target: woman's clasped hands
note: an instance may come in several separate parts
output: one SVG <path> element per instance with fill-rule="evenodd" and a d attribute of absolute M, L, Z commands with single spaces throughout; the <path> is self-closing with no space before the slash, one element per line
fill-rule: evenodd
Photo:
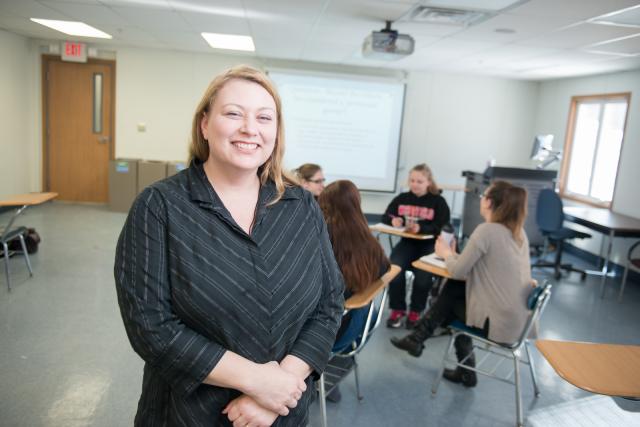
<path fill-rule="evenodd" d="M 295 408 L 307 387 L 303 379 L 280 366 L 277 362 L 273 361 L 263 364 L 255 364 L 255 380 L 250 387 L 246 390 L 246 394 L 230 402 L 223 411 L 235 427 L 244 427 L 248 426 L 255 427 L 270 426 L 279 415 L 285 416 L 289 414 L 289 409 Z"/>

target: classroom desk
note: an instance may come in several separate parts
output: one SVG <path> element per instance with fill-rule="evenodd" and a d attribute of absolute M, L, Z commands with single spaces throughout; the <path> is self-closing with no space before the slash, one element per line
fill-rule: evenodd
<path fill-rule="evenodd" d="M 614 275 L 609 270 L 610 259 L 614 237 L 629 238 L 640 238 L 640 220 L 625 215 L 614 213 L 607 209 L 602 208 L 575 206 L 568 206 L 563 209 L 565 216 L 565 220 L 578 224 L 600 233 L 608 237 L 608 242 L 603 265 L 601 270 L 590 270 L 588 273 L 602 276 L 601 285 L 601 297 L 604 296 L 606 277 Z M 602 256 L 602 246 L 600 256 Z"/>
<path fill-rule="evenodd" d="M 446 268 L 439 267 L 429 263 L 424 262 L 420 260 L 417 260 L 412 263 L 413 267 L 430 273 L 443 278 L 450 279 L 453 277 L 451 275 Z"/>
<path fill-rule="evenodd" d="M 594 393 L 640 400 L 640 346 L 604 344 L 566 341 L 538 340 L 536 346 L 545 358 L 559 375 L 568 382 L 584 390 Z"/>
<path fill-rule="evenodd" d="M 11 196 L 5 199 L 0 200 L 0 207 L 15 207 L 16 209 L 5 228 L 0 228 L 8 232 L 15 221 L 15 220 L 27 207 L 44 203 L 53 199 L 58 196 L 58 193 L 52 192 L 47 192 L 43 193 L 30 193 Z"/>
<path fill-rule="evenodd" d="M 15 221 L 19 216 L 27 207 L 44 203 L 55 198 L 59 194 L 52 192 L 46 193 L 32 193 L 16 195 L 0 200 L 0 207 L 12 207 L 16 209 L 4 227 L 0 227 L 0 241 L 3 245 L 2 254 L 5 260 L 5 274 L 9 291 L 11 290 L 9 270 L 9 253 L 5 244 L 10 240 L 26 231 L 20 227 L 12 228 Z M 30 274 L 32 274 L 32 271 L 28 255 L 25 251 L 24 255 Z"/>
<path fill-rule="evenodd" d="M 394 248 L 393 247 L 392 240 L 392 236 L 397 236 L 417 240 L 427 240 L 435 238 L 433 235 L 417 234 L 404 232 L 402 229 L 397 229 L 387 225 L 380 223 L 379 224 L 369 225 L 369 229 L 378 233 L 378 238 L 380 234 L 385 234 L 388 236 L 390 249 Z"/>

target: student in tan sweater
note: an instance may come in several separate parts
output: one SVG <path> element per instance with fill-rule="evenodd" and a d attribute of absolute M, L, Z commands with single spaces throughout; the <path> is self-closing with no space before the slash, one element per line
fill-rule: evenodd
<path fill-rule="evenodd" d="M 449 280 L 435 303 L 419 321 L 413 333 L 401 338 L 391 338 L 392 344 L 416 357 L 420 356 L 424 347 L 424 341 L 432 335 L 435 328 L 457 319 L 464 321 L 469 326 L 477 328 L 491 340 L 506 343 L 515 342 L 527 319 L 526 300 L 531 288 L 529 245 L 523 226 L 526 215 L 526 190 L 503 181 L 495 181 L 483 194 L 479 210 L 486 222 L 475 229 L 461 254 L 455 253 L 455 242 L 450 246 L 440 237 L 436 243 L 435 253 L 444 259 L 448 270 L 456 280 Z M 461 335 L 455 340 L 456 356 L 460 361 L 470 355 L 464 363 L 469 366 L 475 366 L 472 343 L 469 337 Z M 444 378 L 472 388 L 478 382 L 475 373 L 465 369 L 445 370 Z"/>

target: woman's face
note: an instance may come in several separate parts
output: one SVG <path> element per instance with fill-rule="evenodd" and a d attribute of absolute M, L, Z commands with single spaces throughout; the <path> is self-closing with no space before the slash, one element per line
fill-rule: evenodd
<path fill-rule="evenodd" d="M 220 167 L 230 168 L 229 170 L 257 172 L 258 168 L 266 162 L 274 150 L 278 129 L 276 105 L 271 95 L 259 84 L 240 79 L 236 79 L 228 82 L 220 89 L 208 115 L 201 121 L 201 130 L 204 137 L 209 142 L 210 156 Z"/>
<path fill-rule="evenodd" d="M 309 180 L 304 180 L 303 187 L 312 193 L 316 198 L 320 195 L 324 189 L 325 178 L 323 174 L 322 170 L 318 170 Z"/>
<path fill-rule="evenodd" d="M 422 196 L 426 194 L 428 190 L 429 185 L 431 184 L 430 181 L 424 173 L 419 171 L 411 171 L 409 177 L 409 183 L 410 191 L 417 196 Z"/>
<path fill-rule="evenodd" d="M 486 196 L 489 192 L 490 188 L 487 188 L 484 192 L 480 200 L 480 215 L 484 218 L 486 222 L 491 222 L 492 206 L 492 201 Z"/>

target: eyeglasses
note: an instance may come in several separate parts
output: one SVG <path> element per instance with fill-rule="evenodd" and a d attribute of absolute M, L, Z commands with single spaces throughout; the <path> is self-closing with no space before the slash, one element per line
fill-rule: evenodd
<path fill-rule="evenodd" d="M 321 179 L 309 180 L 307 181 L 316 184 L 324 184 L 326 180 L 325 178 L 319 178 Z"/>

